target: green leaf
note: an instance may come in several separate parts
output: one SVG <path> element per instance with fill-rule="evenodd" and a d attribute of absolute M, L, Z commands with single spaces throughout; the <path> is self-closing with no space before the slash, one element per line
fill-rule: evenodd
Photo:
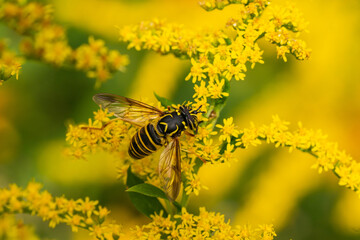
<path fill-rule="evenodd" d="M 137 192 L 128 192 L 131 201 L 134 205 L 136 209 L 142 213 L 150 218 L 150 215 L 156 214 L 154 213 L 160 214 L 161 211 L 163 211 L 165 217 L 167 216 L 167 212 L 166 211 L 160 202 L 156 197 L 153 197 L 147 196 Z M 138 177 L 131 172 L 131 167 L 129 167 L 127 173 L 127 180 L 126 185 L 130 188 L 140 184 L 144 184 L 143 180 Z"/>
<path fill-rule="evenodd" d="M 157 100 L 160 102 L 163 107 L 167 107 L 172 105 L 175 103 L 170 100 L 165 98 L 158 95 L 154 92 L 154 94 Z"/>
<path fill-rule="evenodd" d="M 164 191 L 157 187 L 153 185 L 145 183 L 140 183 L 142 184 L 135 185 L 126 190 L 128 192 L 133 192 L 138 193 L 151 197 L 155 197 L 164 199 L 170 201 L 176 208 L 178 212 L 181 211 L 181 206 L 178 202 L 169 200 L 169 199 Z"/>
<path fill-rule="evenodd" d="M 131 168 L 130 166 L 127 171 L 127 179 L 126 184 L 129 188 L 130 187 L 140 184 L 145 182 L 144 181 L 132 173 Z"/>
<path fill-rule="evenodd" d="M 126 190 L 128 192 L 135 192 L 140 193 L 147 196 L 153 197 L 157 197 L 165 199 L 168 199 L 164 191 L 153 185 L 145 183 L 141 183 L 143 184 L 140 184 L 133 186 Z"/>
<path fill-rule="evenodd" d="M 181 212 L 182 207 L 178 202 L 174 201 L 172 201 L 172 203 L 176 208 L 178 213 Z"/>

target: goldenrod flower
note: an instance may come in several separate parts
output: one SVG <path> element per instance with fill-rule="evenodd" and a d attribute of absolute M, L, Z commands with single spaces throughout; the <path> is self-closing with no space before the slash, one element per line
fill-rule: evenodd
<path fill-rule="evenodd" d="M 347 187 L 356 192 L 360 197 L 360 164 L 354 160 L 347 154 L 343 151 L 339 150 L 336 143 L 330 142 L 326 139 L 328 137 L 318 130 L 316 131 L 303 128 L 301 123 L 298 124 L 299 128 L 291 133 L 288 129 L 289 123 L 280 119 L 276 114 L 273 118 L 273 122 L 269 125 L 264 125 L 260 127 L 256 127 L 253 123 L 250 128 L 245 128 L 239 138 L 236 139 L 237 143 L 235 145 L 238 147 L 246 148 L 250 145 L 258 146 L 262 142 L 259 140 L 266 140 L 267 143 L 273 143 L 277 147 L 289 147 L 291 150 L 296 149 L 307 152 L 316 157 L 316 163 L 311 167 L 318 170 L 319 173 L 325 172 L 331 170 L 339 177 L 339 185 Z"/>
<path fill-rule="evenodd" d="M 224 125 L 218 124 L 216 124 L 216 127 L 221 129 L 220 131 L 222 134 L 219 138 L 220 141 L 224 141 L 225 139 L 229 144 L 231 136 L 236 137 L 238 137 L 239 131 L 238 131 L 233 123 L 233 117 L 229 117 L 231 118 L 225 119 L 223 121 Z"/>
<path fill-rule="evenodd" d="M 196 85 L 194 86 L 195 94 L 194 93 L 193 98 L 203 98 L 203 97 L 205 98 L 209 95 L 209 91 L 207 87 L 205 86 L 206 82 L 201 80 L 200 83 L 200 85 Z"/>
<path fill-rule="evenodd" d="M 50 6 L 35 2 L 19 1 L 4 1 L 0 8 L 0 20 L 19 33 L 24 36 L 20 45 L 20 49 L 26 58 L 34 58 L 60 67 L 67 66 L 72 66 L 75 68 L 86 72 L 88 76 L 97 80 L 96 85 L 97 87 L 111 77 L 114 72 L 123 71 L 129 61 L 127 57 L 114 50 L 108 50 L 103 40 L 96 40 L 92 37 L 89 38 L 89 43 L 82 45 L 76 49 L 72 49 L 69 45 L 67 39 L 66 32 L 64 28 L 52 22 L 52 10 Z M 0 46 L 0 81 L 7 80 L 11 75 L 18 75 L 20 67 L 19 59 L 14 59 L 13 63 L 3 66 Z"/>
<path fill-rule="evenodd" d="M 8 49 L 5 40 L 0 39 L 0 85 L 2 85 L 4 81 L 5 81 L 14 76 L 18 79 L 19 71 L 20 71 L 23 60 L 21 57 L 16 56 L 16 54 Z"/>
<path fill-rule="evenodd" d="M 25 212 L 41 217 L 45 221 L 49 221 L 49 227 L 54 227 L 60 223 L 65 223 L 70 226 L 74 232 L 78 231 L 78 227 L 89 230 L 89 234 L 95 236 L 100 239 L 112 239 L 107 236 L 115 236 L 117 239 L 120 235 L 120 226 L 116 224 L 112 224 L 104 223 L 104 218 L 108 215 L 109 211 L 105 208 L 98 206 L 98 201 L 91 201 L 87 196 L 85 199 L 69 200 L 64 197 L 54 197 L 47 191 L 41 191 L 41 184 L 31 181 L 25 189 L 21 189 L 16 184 L 11 184 L 8 188 L 0 189 L 0 214 L 1 216 L 4 212 L 12 214 Z M 0 228 L 0 237 L 1 235 L 1 226 Z"/>
<path fill-rule="evenodd" d="M 246 71 L 246 69 L 244 65 L 241 64 L 233 65 L 231 63 L 225 71 L 224 74 L 226 78 L 227 79 L 231 80 L 233 78 L 238 81 L 240 80 L 244 80 L 245 76 L 246 75 L 242 72 Z"/>
<path fill-rule="evenodd" d="M 196 138 L 200 139 L 209 138 L 211 136 L 213 136 L 217 134 L 217 132 L 215 131 L 213 131 L 213 127 L 214 126 L 208 125 L 205 127 L 200 126 L 198 130 L 198 133 L 196 134 Z"/>
<path fill-rule="evenodd" d="M 226 150 L 224 152 L 221 156 L 220 160 L 221 162 L 225 162 L 229 164 L 233 161 L 237 161 L 237 158 L 234 157 L 235 146 L 233 144 L 229 144 L 229 142 L 226 146 Z"/>
<path fill-rule="evenodd" d="M 196 62 L 195 60 L 191 59 L 191 61 L 192 65 L 191 70 L 187 77 L 186 76 L 185 80 L 190 80 L 188 79 L 192 78 L 192 82 L 195 83 L 196 81 L 200 81 L 206 77 L 204 73 L 205 73 L 206 69 L 203 68 L 203 64 L 201 63 Z"/>
<path fill-rule="evenodd" d="M 213 163 L 218 160 L 220 156 L 219 149 L 219 144 L 214 142 L 212 138 L 204 138 L 203 140 L 203 144 L 198 144 L 198 151 L 199 155 L 203 157 L 208 161 L 212 163 Z"/>
<path fill-rule="evenodd" d="M 108 110 L 106 108 L 104 111 L 100 109 L 96 112 L 93 112 L 95 121 L 94 123 L 96 126 L 96 123 L 108 123 L 106 122 L 110 121 L 110 116 L 111 118 L 114 114 L 113 112 L 109 113 L 108 114 Z"/>
<path fill-rule="evenodd" d="M 209 188 L 201 184 L 200 180 L 198 175 L 194 174 L 189 174 L 187 177 L 187 186 L 185 188 L 186 194 L 189 195 L 190 195 L 193 191 L 195 195 L 199 195 L 199 191 L 202 189 L 207 189 Z"/>
<path fill-rule="evenodd" d="M 14 215 L 10 214 L 2 214 L 0 217 L 0 238 L 3 239 L 12 239 L 33 240 L 40 240 L 40 237 L 36 235 L 34 230 L 33 227 L 27 225 L 21 220 L 17 220 Z"/>
<path fill-rule="evenodd" d="M 285 61 L 283 62 L 287 62 L 287 59 L 286 54 L 289 53 L 290 53 L 289 47 L 287 46 L 278 46 L 276 47 L 277 53 L 277 58 L 281 58 L 280 57 Z"/>
<path fill-rule="evenodd" d="M 199 210 L 199 215 L 195 215 L 187 212 L 186 208 L 182 208 L 181 214 L 174 216 L 175 220 L 172 220 L 168 217 L 163 217 L 163 213 L 152 215 L 152 222 L 142 227 L 136 227 L 127 237 L 131 239 L 225 239 L 251 239 L 258 240 L 262 239 L 271 240 L 276 236 L 272 225 L 260 225 L 253 230 L 244 232 L 244 229 L 251 229 L 249 225 L 241 226 L 231 227 L 229 221 L 225 221 L 225 217 L 221 213 L 209 212 L 202 206 Z"/>
<path fill-rule="evenodd" d="M 209 83 L 208 88 L 209 91 L 211 95 L 211 98 L 215 99 L 229 96 L 229 93 L 223 91 L 224 89 L 225 80 L 223 78 L 220 82 L 218 79 Z"/>
<path fill-rule="evenodd" d="M 207 66 L 207 68 L 205 68 L 206 73 L 207 71 L 209 81 L 218 80 L 219 76 L 221 72 L 219 68 L 218 67 L 218 66 L 211 64 L 213 63 L 208 63 Z"/>

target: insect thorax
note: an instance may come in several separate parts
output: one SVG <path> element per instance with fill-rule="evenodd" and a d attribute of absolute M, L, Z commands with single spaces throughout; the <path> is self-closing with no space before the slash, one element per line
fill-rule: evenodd
<path fill-rule="evenodd" d="M 166 136 L 170 136 L 172 137 L 179 136 L 183 130 L 185 130 L 186 125 L 184 117 L 181 115 L 179 111 L 172 111 L 161 117 L 157 124 L 157 129 L 161 135 Z"/>

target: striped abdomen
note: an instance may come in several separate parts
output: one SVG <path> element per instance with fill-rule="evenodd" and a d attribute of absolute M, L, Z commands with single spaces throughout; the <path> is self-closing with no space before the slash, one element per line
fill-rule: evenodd
<path fill-rule="evenodd" d="M 139 129 L 133 137 L 130 144 L 128 151 L 129 154 L 132 158 L 139 159 L 149 155 L 154 152 L 163 145 L 161 139 L 155 130 L 153 125 L 150 123 L 145 126 Z"/>

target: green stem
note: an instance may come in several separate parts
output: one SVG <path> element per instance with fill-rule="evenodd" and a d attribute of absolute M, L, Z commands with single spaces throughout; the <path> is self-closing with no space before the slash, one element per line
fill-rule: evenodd
<path fill-rule="evenodd" d="M 186 208 L 187 204 L 188 204 L 190 195 L 187 195 L 185 191 L 184 189 L 182 197 L 181 202 L 180 201 L 181 206 Z"/>
<path fill-rule="evenodd" d="M 166 204 L 166 208 L 169 215 L 173 215 L 174 213 L 173 208 L 169 200 L 168 199 L 164 199 Z"/>

